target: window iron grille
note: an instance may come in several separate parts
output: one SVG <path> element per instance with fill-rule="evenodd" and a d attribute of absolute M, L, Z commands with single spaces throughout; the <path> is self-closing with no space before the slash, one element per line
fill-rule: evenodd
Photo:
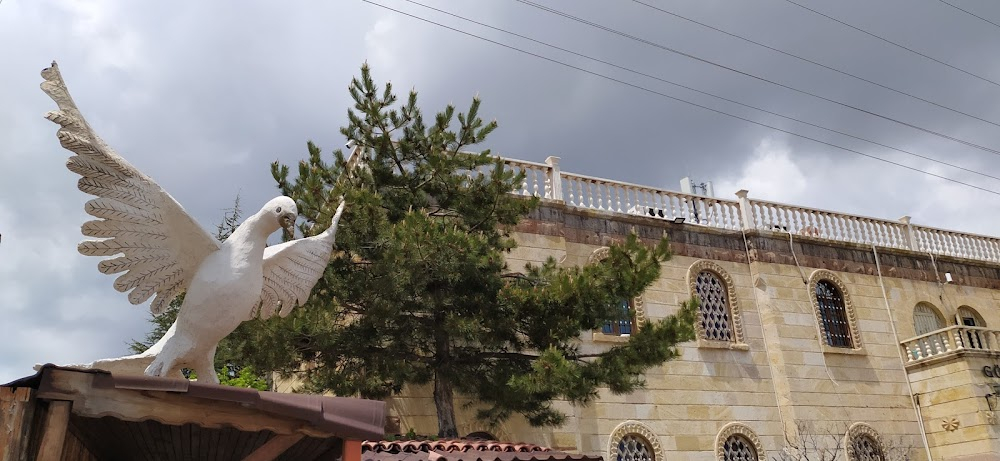
<path fill-rule="evenodd" d="M 758 461 L 758 455 L 755 448 L 751 442 L 741 435 L 733 434 L 727 438 L 723 446 L 723 453 L 724 461 Z"/>
<path fill-rule="evenodd" d="M 727 296 L 727 289 L 718 276 L 709 271 L 701 271 L 696 278 L 696 291 L 699 298 L 700 321 L 705 335 L 705 339 L 720 341 L 733 341 L 729 304 Z"/>
<path fill-rule="evenodd" d="M 830 347 L 852 348 L 853 344 L 843 296 L 835 285 L 825 279 L 817 282 L 815 294 L 819 307 L 825 341 Z"/>
<path fill-rule="evenodd" d="M 857 434 L 852 438 L 851 442 L 853 450 L 853 456 L 851 461 L 885 461 L 885 457 L 879 444 L 874 438 L 867 434 Z"/>
<path fill-rule="evenodd" d="M 646 440 L 639 435 L 631 434 L 626 434 L 618 443 L 617 461 L 656 461 L 652 448 Z"/>

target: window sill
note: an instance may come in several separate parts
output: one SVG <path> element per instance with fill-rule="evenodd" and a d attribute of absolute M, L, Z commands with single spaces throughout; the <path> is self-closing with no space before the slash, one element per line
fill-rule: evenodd
<path fill-rule="evenodd" d="M 605 334 L 598 332 L 593 332 L 592 342 L 602 342 L 617 343 L 626 342 L 630 339 L 630 335 L 615 335 Z"/>
<path fill-rule="evenodd" d="M 748 351 L 750 350 L 750 345 L 743 343 L 737 343 L 729 341 L 708 340 L 699 338 L 696 345 L 700 348 L 723 349 L 731 350 Z"/>
<path fill-rule="evenodd" d="M 836 347 L 830 346 L 826 344 L 821 344 L 823 354 L 859 355 L 865 355 L 865 352 L 863 348 L 850 348 Z"/>

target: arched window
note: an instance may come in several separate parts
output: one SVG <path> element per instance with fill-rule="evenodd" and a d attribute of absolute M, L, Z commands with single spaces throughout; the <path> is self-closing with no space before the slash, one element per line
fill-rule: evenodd
<path fill-rule="evenodd" d="M 957 312 L 957 324 L 964 326 L 981 327 L 986 327 L 987 325 L 980 315 L 975 310 L 968 306 L 960 306 Z"/>
<path fill-rule="evenodd" d="M 618 453 L 615 461 L 656 461 L 650 444 L 645 438 L 637 434 L 627 434 L 618 440 Z"/>
<path fill-rule="evenodd" d="M 935 307 L 925 302 L 921 302 L 916 305 L 914 309 L 913 320 L 916 337 L 941 329 L 945 327 L 945 322 L 943 318 Z"/>
<path fill-rule="evenodd" d="M 688 271 L 688 281 L 691 293 L 699 302 L 699 314 L 695 325 L 700 346 L 747 349 L 743 336 L 742 317 L 736 298 L 733 280 L 721 266 L 714 262 L 706 260 L 699 260 L 692 264 Z"/>
<path fill-rule="evenodd" d="M 818 269 L 813 272 L 809 278 L 809 286 L 820 332 L 820 340 L 826 352 L 839 352 L 853 354 L 862 352 L 862 345 L 857 322 L 857 317 L 853 304 L 843 281 L 834 272 L 824 269 Z"/>
<path fill-rule="evenodd" d="M 659 461 L 663 460 L 662 449 L 657 436 L 642 423 L 635 421 L 627 421 L 618 425 L 612 433 L 609 442 L 608 452 L 610 461 Z"/>
<path fill-rule="evenodd" d="M 716 443 L 716 453 L 718 461 L 756 461 L 766 459 L 759 439 L 755 433 L 746 425 L 738 423 L 730 423 L 723 427 L 717 436 Z"/>
<path fill-rule="evenodd" d="M 822 327 L 826 344 L 832 347 L 853 348 L 853 344 L 846 309 L 841 291 L 831 282 L 827 280 L 819 280 L 816 285 L 815 293 L 816 301 L 819 306 L 819 312 L 822 322 Z"/>
<path fill-rule="evenodd" d="M 920 302 L 915 307 L 913 313 L 913 323 L 916 336 L 922 336 L 941 329 L 945 327 L 945 322 L 943 317 L 933 305 L 925 302 Z M 933 335 L 913 342 L 910 353 L 912 358 L 927 357 L 938 353 L 938 346 L 936 343 L 936 339 Z"/>
<path fill-rule="evenodd" d="M 484 431 L 477 431 L 468 434 L 465 438 L 470 439 L 476 439 L 481 440 L 494 441 L 498 439 L 492 434 L 488 432 Z"/>
<path fill-rule="evenodd" d="M 623 299 L 618 302 L 618 306 L 620 311 L 620 318 L 615 321 L 607 322 L 602 328 L 602 334 L 616 336 L 622 336 L 631 335 L 633 331 L 635 323 L 635 314 L 631 300 Z"/>
<path fill-rule="evenodd" d="M 699 319 L 706 339 L 720 341 L 732 341 L 733 337 L 728 299 L 725 286 L 716 274 L 706 269 L 698 273 L 696 277 L 696 290 L 699 302 Z"/>
<path fill-rule="evenodd" d="M 758 461 L 758 455 L 753 445 L 747 437 L 737 434 L 732 434 L 725 440 L 723 450 L 723 457 L 724 461 Z"/>
<path fill-rule="evenodd" d="M 958 325 L 969 327 L 986 327 L 986 323 L 979 314 L 975 310 L 968 306 L 962 306 L 958 308 L 956 318 Z M 965 348 L 983 349 L 987 344 L 980 330 L 968 329 L 965 335 Z"/>
<path fill-rule="evenodd" d="M 869 425 L 862 423 L 855 423 L 849 429 L 846 438 L 846 449 L 849 461 L 886 461 L 885 453 L 881 438 L 877 432 Z"/>
<path fill-rule="evenodd" d="M 631 299 L 621 299 L 616 303 L 620 315 L 618 319 L 610 321 L 604 324 L 599 331 L 594 331 L 594 340 L 612 341 L 625 340 L 621 337 L 632 335 L 646 320 L 643 298 L 641 295 Z M 591 255 L 589 259 L 589 263 L 594 263 L 602 260 L 608 257 L 610 250 L 608 247 L 602 247 L 595 250 Z"/>
<path fill-rule="evenodd" d="M 874 438 L 866 434 L 861 434 L 854 437 L 851 442 L 853 448 L 854 456 L 850 459 L 853 461 L 884 461 L 884 455 L 880 446 Z"/>

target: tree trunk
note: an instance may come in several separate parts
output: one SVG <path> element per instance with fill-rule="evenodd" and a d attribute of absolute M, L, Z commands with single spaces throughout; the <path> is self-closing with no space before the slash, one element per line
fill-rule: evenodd
<path fill-rule="evenodd" d="M 450 363 L 450 339 L 447 331 L 444 326 L 444 315 L 439 312 L 434 316 L 438 327 L 434 333 L 435 339 L 435 353 L 434 388 L 433 395 L 435 403 L 439 429 L 438 436 L 442 438 L 449 438 L 458 437 L 454 408 L 454 397 L 453 386 L 448 375 L 445 371 Z"/>
<path fill-rule="evenodd" d="M 458 437 L 457 428 L 455 418 L 452 383 L 445 377 L 441 376 L 440 372 L 435 372 L 434 387 L 433 395 L 435 403 L 439 429 L 438 436 L 442 438 L 453 438 Z"/>

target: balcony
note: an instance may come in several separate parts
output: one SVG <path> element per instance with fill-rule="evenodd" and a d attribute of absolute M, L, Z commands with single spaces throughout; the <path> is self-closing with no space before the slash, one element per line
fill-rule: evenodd
<path fill-rule="evenodd" d="M 955 325 L 941 329 L 903 341 L 901 345 L 906 362 L 906 367 L 910 369 L 912 365 L 933 363 L 943 359 L 965 354 L 1000 357 L 1000 330 L 980 327 L 959 326 Z"/>

